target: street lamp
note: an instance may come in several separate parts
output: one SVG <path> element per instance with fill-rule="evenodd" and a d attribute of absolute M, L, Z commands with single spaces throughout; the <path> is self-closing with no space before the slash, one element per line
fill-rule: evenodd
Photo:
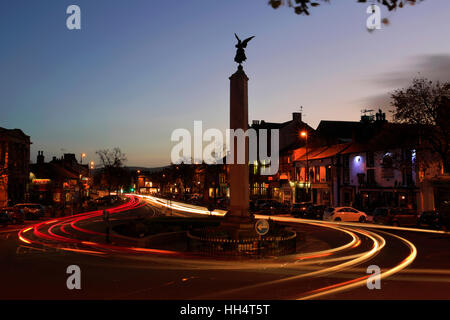
<path fill-rule="evenodd" d="M 139 181 L 139 176 L 141 172 L 140 170 L 137 170 L 137 178 L 136 189 L 136 193 L 140 194 L 139 193 L 140 188 Z M 146 187 L 145 184 L 145 178 L 143 178 L 144 185 L 144 189 Z"/>
<path fill-rule="evenodd" d="M 307 131 L 304 130 L 300 132 L 300 136 L 305 139 L 305 144 L 306 160 L 305 179 L 306 188 L 308 196 L 310 199 L 309 194 L 309 185 L 308 187 L 309 179 L 309 172 L 308 153 L 308 135 Z"/>
<path fill-rule="evenodd" d="M 85 153 L 81 153 L 80 165 L 81 163 L 82 165 L 83 159 L 84 158 L 86 157 L 86 154 Z"/>

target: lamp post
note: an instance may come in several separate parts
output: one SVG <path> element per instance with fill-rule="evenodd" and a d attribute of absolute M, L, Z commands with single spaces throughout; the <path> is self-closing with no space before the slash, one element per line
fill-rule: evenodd
<path fill-rule="evenodd" d="M 141 192 L 137 191 L 140 190 L 140 186 L 139 182 L 140 176 L 141 171 L 139 170 L 137 170 L 137 180 L 135 186 L 135 193 L 139 194 Z M 143 185 L 144 189 L 146 187 L 145 182 L 145 177 L 143 178 L 144 182 L 144 187 Z M 144 191 L 147 192 L 147 190 Z"/>
<path fill-rule="evenodd" d="M 87 157 L 86 156 L 86 154 L 85 153 L 81 153 L 80 164 L 82 164 L 83 160 L 83 158 Z"/>
<path fill-rule="evenodd" d="M 95 166 L 95 165 L 94 161 L 90 161 L 89 164 L 89 178 L 92 179 L 92 171 L 94 170 Z"/>
<path fill-rule="evenodd" d="M 308 135 L 307 131 L 304 130 L 300 132 L 300 136 L 303 138 L 305 138 L 305 142 L 306 160 L 305 179 L 306 189 L 308 197 L 308 198 L 310 198 L 309 191 L 309 185 L 308 187 L 309 181 L 309 170 L 308 151 Z"/>
<path fill-rule="evenodd" d="M 90 199 L 91 189 L 93 186 L 94 181 L 93 180 L 93 171 L 95 167 L 95 165 L 94 161 L 90 161 L 89 164 L 89 172 L 88 185 L 89 187 L 87 195 Z"/>

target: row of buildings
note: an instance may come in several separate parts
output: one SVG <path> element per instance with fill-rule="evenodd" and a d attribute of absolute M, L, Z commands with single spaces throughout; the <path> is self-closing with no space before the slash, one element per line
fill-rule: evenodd
<path fill-rule="evenodd" d="M 388 122 L 384 113 L 380 109 L 378 113 L 364 113 L 359 121 L 321 121 L 315 130 L 303 121 L 301 112 L 293 113 L 291 120 L 281 123 L 261 121 L 253 121 L 250 127 L 257 129 L 268 129 L 270 138 L 270 130 L 278 129 L 280 138 L 279 147 L 280 160 L 278 173 L 272 176 L 262 175 L 265 165 L 258 162 L 250 164 L 250 194 L 252 199 L 273 199 L 287 204 L 309 202 L 320 205 L 335 206 L 353 206 L 367 211 L 380 206 L 411 207 L 421 211 L 437 209 L 442 203 L 450 201 L 450 176 L 444 173 L 444 167 L 441 159 L 426 142 L 419 126 Z M 138 191 L 182 194 L 187 193 L 200 193 L 205 200 L 213 198 L 229 197 L 226 165 L 189 165 L 181 164 L 172 166 L 157 174 L 139 176 Z"/>
<path fill-rule="evenodd" d="M 11 203 L 16 203 L 23 200 L 27 192 L 30 154 L 30 137 L 25 134 L 19 129 L 6 129 L 0 127 L 0 208 L 6 206 Z"/>
<path fill-rule="evenodd" d="M 444 172 L 444 164 L 424 138 L 423 128 L 411 125 L 388 122 L 382 110 L 375 114 L 363 114 L 360 121 L 321 121 L 316 130 L 304 122 L 300 112 L 293 113 L 291 120 L 281 123 L 253 121 L 250 126 L 255 129 L 266 129 L 270 138 L 270 130 L 279 130 L 279 171 L 274 175 L 269 176 L 261 174 L 266 165 L 258 162 L 250 164 L 250 194 L 252 199 L 272 199 L 288 204 L 308 202 L 330 206 L 348 205 L 366 210 L 381 206 L 398 206 L 415 208 L 420 211 L 437 209 L 445 202 L 450 202 L 450 175 Z M 42 150 L 38 152 L 36 163 L 30 165 L 30 137 L 18 129 L 11 130 L 0 128 L 0 207 L 26 201 L 31 201 L 65 207 L 79 206 L 88 196 L 93 182 L 89 166 L 78 163 L 74 154 L 66 154 L 61 158 L 54 158 L 46 163 Z M 139 171 L 129 177 L 131 187 L 141 193 L 197 194 L 205 200 L 228 198 L 227 165 L 195 165 L 179 164 L 169 166 L 157 172 L 147 173 Z M 122 186 L 128 184 L 121 181 Z"/>
<path fill-rule="evenodd" d="M 21 202 L 34 202 L 53 206 L 64 211 L 77 209 L 81 205 L 88 195 L 92 180 L 89 167 L 78 162 L 74 154 L 68 153 L 60 158 L 53 157 L 51 161 L 45 162 L 44 152 L 39 150 L 35 164 L 30 162 L 30 137 L 21 130 L 0 128 L 0 207 L 10 206 Z"/>

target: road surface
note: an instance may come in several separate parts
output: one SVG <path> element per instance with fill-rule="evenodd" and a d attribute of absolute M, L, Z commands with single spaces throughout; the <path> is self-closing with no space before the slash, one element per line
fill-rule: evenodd
<path fill-rule="evenodd" d="M 299 244 L 298 254 L 283 257 L 235 261 L 196 256 L 186 252 L 149 248 L 145 249 L 123 243 L 122 239 L 111 239 L 111 243 L 106 243 L 102 212 L 96 211 L 75 216 L 42 221 L 22 228 L 20 232 L 16 230 L 0 230 L 0 270 L 2 277 L 0 284 L 0 299 L 450 299 L 450 235 L 444 232 L 398 228 L 394 227 L 388 228 L 366 224 L 333 223 L 284 217 L 273 217 L 283 224 L 305 233 L 307 241 Z M 128 202 L 112 209 L 110 215 L 112 221 L 132 219 L 139 215 L 155 216 L 168 214 L 187 217 L 210 214 L 206 209 L 149 197 L 129 195 Z M 65 284 L 69 275 L 65 272 L 70 265 L 78 265 L 81 271 L 81 290 L 69 290 Z M 372 274 L 367 272 L 368 266 L 378 266 L 381 272 L 380 289 L 368 290 L 367 281 Z M 220 215 L 224 213 L 219 211 L 211 214 Z"/>

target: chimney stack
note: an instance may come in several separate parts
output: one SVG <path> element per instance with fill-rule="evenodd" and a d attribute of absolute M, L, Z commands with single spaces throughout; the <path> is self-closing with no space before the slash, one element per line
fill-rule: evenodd
<path fill-rule="evenodd" d="M 44 158 L 43 151 L 38 151 L 37 160 L 37 164 L 43 164 L 44 162 Z"/>
<path fill-rule="evenodd" d="M 291 115 L 293 115 L 292 119 L 295 121 L 300 122 L 302 122 L 302 113 L 300 112 L 295 112 Z"/>

